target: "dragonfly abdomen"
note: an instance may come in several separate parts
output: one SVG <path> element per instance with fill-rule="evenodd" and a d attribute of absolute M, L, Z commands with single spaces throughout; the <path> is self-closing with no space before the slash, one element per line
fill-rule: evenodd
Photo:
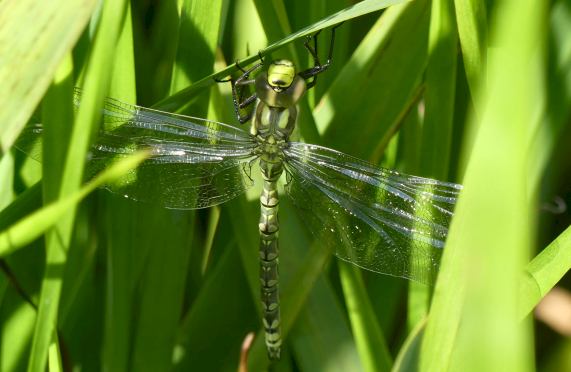
<path fill-rule="evenodd" d="M 281 337 L 279 295 L 279 258 L 278 235 L 279 230 L 278 213 L 278 207 L 279 201 L 277 187 L 277 182 L 283 170 L 281 159 L 265 156 L 261 156 L 260 165 L 264 179 L 263 190 L 260 198 L 261 212 L 259 224 L 260 236 L 260 273 L 261 297 L 266 344 L 270 358 L 280 359 Z"/>

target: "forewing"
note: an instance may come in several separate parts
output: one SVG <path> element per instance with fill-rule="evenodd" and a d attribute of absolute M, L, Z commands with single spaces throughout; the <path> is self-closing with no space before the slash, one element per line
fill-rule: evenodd
<path fill-rule="evenodd" d="M 286 190 L 300 210 L 307 224 L 319 241 L 329 246 L 339 258 L 371 271 L 406 278 L 428 284 L 432 283 L 439 264 L 456 200 L 461 187 L 460 185 L 407 175 L 381 168 L 337 151 L 318 146 L 293 142 L 283 151 L 288 179 Z"/>
<path fill-rule="evenodd" d="M 101 129 L 90 152 L 87 172 L 88 178 L 105 168 L 113 159 L 126 156 L 138 150 L 147 150 L 152 155 L 136 169 L 125 175 L 116 183 L 104 186 L 109 190 L 131 199 L 155 204 L 174 209 L 191 209 L 204 208 L 222 203 L 244 192 L 252 183 L 250 175 L 251 164 L 255 159 L 256 144 L 251 135 L 240 129 L 221 123 L 158 111 L 124 103 L 107 97 L 104 104 Z M 40 124 L 26 129 L 18 143 L 24 145 L 18 146 L 36 158 L 38 151 L 29 146 L 35 138 L 41 137 L 42 128 Z M 75 93 L 76 106 L 80 105 L 81 93 L 78 89 Z"/>

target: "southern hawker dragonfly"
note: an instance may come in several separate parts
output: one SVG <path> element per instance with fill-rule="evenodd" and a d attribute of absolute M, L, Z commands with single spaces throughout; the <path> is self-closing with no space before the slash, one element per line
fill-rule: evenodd
<path fill-rule="evenodd" d="M 260 240 L 260 276 L 263 317 L 268 354 L 271 359 L 279 359 L 281 344 L 278 267 L 278 180 L 284 171 L 286 176 L 285 190 L 304 217 L 304 221 L 322 244 L 331 248 L 338 257 L 359 267 L 379 273 L 401 277 L 424 283 L 430 283 L 438 266 L 461 185 L 403 174 L 376 166 L 346 154 L 324 147 L 290 140 L 297 116 L 296 104 L 306 90 L 315 85 L 316 75 L 326 70 L 330 63 L 334 39 L 332 35 L 328 62 L 319 64 L 315 34 L 315 46 L 305 43 L 315 62 L 315 67 L 296 73 L 292 62 L 285 60 L 272 61 L 262 72 L 263 61 L 245 71 L 237 80 L 231 79 L 236 114 L 242 123 L 252 119 L 251 132 L 234 126 L 201 118 L 179 115 L 128 104 L 107 97 L 104 104 L 102 128 L 90 154 L 90 172 L 95 172 L 105 167 L 115 158 L 128 155 L 140 149 L 150 150 L 151 156 L 137 169 L 107 188 L 131 199 L 150 202 L 174 209 L 198 209 L 218 205 L 238 196 L 253 185 L 252 171 L 258 161 L 263 180 L 263 190 L 260 197 L 261 215 L 259 222 Z M 42 132 L 41 126 L 28 128 L 20 141 L 20 145 L 38 137 Z M 241 89 L 252 84 L 255 92 L 244 98 Z M 75 90 L 75 104 L 80 105 L 81 91 Z M 253 109 L 245 115 L 241 112 L 252 105 Z M 152 185 L 156 193 L 150 194 L 147 186 Z"/>

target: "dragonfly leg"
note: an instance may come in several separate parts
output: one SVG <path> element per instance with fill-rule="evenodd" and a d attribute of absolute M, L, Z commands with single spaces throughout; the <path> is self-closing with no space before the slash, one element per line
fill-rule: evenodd
<path fill-rule="evenodd" d="M 232 84 L 232 92 L 234 108 L 235 114 L 241 124 L 242 124 L 250 120 L 253 115 L 253 109 L 243 115 L 241 111 L 246 108 L 256 101 L 257 97 L 256 93 L 254 93 L 248 97 L 244 99 L 242 95 L 244 91 L 241 89 L 239 93 L 236 87 L 243 87 L 247 85 L 240 82 L 236 82 Z"/>
<path fill-rule="evenodd" d="M 245 80 L 248 80 L 251 73 L 255 71 L 256 71 L 262 67 L 263 67 L 263 61 L 262 61 L 253 66 L 247 70 L 245 70 L 239 66 L 238 62 L 236 62 L 236 64 L 238 67 L 243 73 L 243 75 L 239 77 L 236 81 L 237 82 Z"/>
<path fill-rule="evenodd" d="M 236 67 L 244 74 L 248 74 L 247 70 L 246 70 L 240 66 L 239 62 L 237 59 L 235 62 Z"/>
<path fill-rule="evenodd" d="M 258 52 L 258 57 L 260 61 L 261 64 L 263 65 L 265 61 L 264 60 L 264 55 L 263 57 L 262 53 L 260 49 Z"/>
<path fill-rule="evenodd" d="M 314 66 L 310 68 L 299 73 L 300 76 L 305 80 L 311 79 L 312 80 L 307 82 L 307 90 L 315 86 L 317 79 L 317 75 L 327 70 L 332 62 L 335 36 L 335 31 L 342 23 L 332 28 L 331 33 L 330 45 L 327 60 L 324 64 L 321 64 L 318 54 L 318 46 L 317 39 L 319 34 L 321 30 L 309 37 L 307 39 L 304 44 L 305 47 L 313 58 L 314 62 Z M 313 38 L 314 45 L 312 47 L 310 43 Z"/>
<path fill-rule="evenodd" d="M 255 83 L 255 79 L 249 79 L 251 73 L 259 69 L 263 66 L 263 61 L 246 70 L 244 70 L 236 61 L 236 66 L 244 73 L 235 80 L 231 78 L 224 80 L 217 80 L 217 82 L 230 82 L 232 87 L 232 95 L 235 114 L 240 123 L 242 124 L 250 120 L 253 114 L 253 111 L 243 114 L 242 110 L 246 108 L 256 101 L 257 97 L 256 92 L 245 98 L 243 96 L 244 88 Z"/>

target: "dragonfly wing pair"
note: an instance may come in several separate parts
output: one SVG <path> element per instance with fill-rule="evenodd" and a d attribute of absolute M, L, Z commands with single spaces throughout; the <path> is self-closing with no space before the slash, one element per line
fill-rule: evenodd
<path fill-rule="evenodd" d="M 340 258 L 358 266 L 375 272 L 406 278 L 424 283 L 431 283 L 439 263 L 460 185 L 407 175 L 375 166 L 356 158 L 328 148 L 297 142 L 289 142 L 283 150 L 284 165 L 288 179 L 286 191 L 303 216 L 311 231 Z M 140 149 L 150 150 L 152 154 L 139 168 L 126 175 L 117 183 L 105 186 L 111 191 L 135 200 L 148 202 L 172 209 L 199 209 L 223 203 L 241 194 L 252 185 L 251 168 L 258 155 L 258 145 L 252 135 L 240 128 L 199 118 L 178 115 L 127 104 L 107 97 L 104 104 L 102 128 L 90 154 L 88 173 L 94 175 L 117 157 L 126 156 Z M 42 151 L 29 149 L 29 144 L 41 135 L 41 125 L 28 127 L 18 142 L 18 146 L 38 160 Z M 75 99 L 78 104 L 82 93 L 76 90 Z"/>

